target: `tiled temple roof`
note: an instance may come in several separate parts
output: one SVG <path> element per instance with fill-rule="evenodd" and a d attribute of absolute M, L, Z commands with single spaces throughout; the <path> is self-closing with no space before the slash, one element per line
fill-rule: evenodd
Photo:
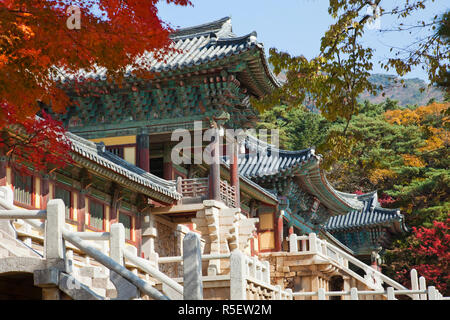
<path fill-rule="evenodd" d="M 403 232 L 407 231 L 404 221 L 404 217 L 398 209 L 389 209 L 381 208 L 378 199 L 376 191 L 375 192 L 362 195 L 355 195 L 358 199 L 364 203 L 364 207 L 359 210 L 354 210 L 343 216 L 331 216 L 323 228 L 331 233 L 336 232 L 345 231 L 357 229 L 361 229 L 376 226 L 385 226 L 390 227 L 391 230 L 395 232 Z"/>
<path fill-rule="evenodd" d="M 142 66 L 147 70 L 158 73 L 165 73 L 177 70 L 187 70 L 191 67 L 197 66 L 240 54 L 247 51 L 256 50 L 260 52 L 262 58 L 246 62 L 248 68 L 254 77 L 259 87 L 265 89 L 260 94 L 269 92 L 275 87 L 281 86 L 280 84 L 270 69 L 268 65 L 264 50 L 263 45 L 257 41 L 257 36 L 256 31 L 244 36 L 238 37 L 232 32 L 231 17 L 226 17 L 219 20 L 205 24 L 193 27 L 181 29 L 172 34 L 171 38 L 174 42 L 172 47 L 181 51 L 169 55 L 162 61 L 158 61 L 152 53 L 146 54 L 137 61 Z M 86 72 L 80 71 L 76 76 L 87 79 L 106 80 L 106 69 L 100 68 L 95 72 Z M 68 74 L 61 72 L 64 76 L 59 77 L 61 81 L 74 79 L 74 75 Z M 131 67 L 126 70 L 128 76 L 133 70 Z"/>
<path fill-rule="evenodd" d="M 334 214 L 345 214 L 353 210 L 360 210 L 363 206 L 363 202 L 349 194 L 343 193 L 338 191 L 333 188 L 326 178 L 324 171 L 320 169 L 321 156 L 315 154 L 315 149 L 311 148 L 299 151 L 290 151 L 279 149 L 248 134 L 245 138 L 245 144 L 250 153 L 239 155 L 239 173 L 242 175 L 259 183 L 269 182 L 284 177 L 297 177 L 301 180 L 303 188 L 316 197 Z"/>
<path fill-rule="evenodd" d="M 95 143 L 80 137 L 67 131 L 66 136 L 70 139 L 72 151 L 94 162 L 103 167 L 113 171 L 123 176 L 132 181 L 175 200 L 181 199 L 181 195 L 176 190 L 176 186 L 173 182 L 162 179 L 135 166 L 110 152 L 105 150 L 105 146 L 101 143 Z"/>

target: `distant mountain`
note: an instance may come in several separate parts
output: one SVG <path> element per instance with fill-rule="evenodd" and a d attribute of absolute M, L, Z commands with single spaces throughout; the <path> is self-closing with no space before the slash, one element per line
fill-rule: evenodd
<path fill-rule="evenodd" d="M 430 87 L 422 80 L 418 78 L 404 79 L 403 85 L 400 81 L 400 78 L 393 75 L 377 74 L 372 74 L 369 79 L 374 85 L 383 85 L 383 90 L 379 92 L 376 96 L 371 95 L 368 93 L 361 94 L 358 101 L 362 102 L 366 99 L 372 103 L 380 103 L 384 101 L 388 98 L 398 101 L 399 105 L 403 106 L 410 105 L 422 105 L 427 104 L 429 100 L 433 98 L 438 101 L 442 101 L 444 98 L 444 94 L 442 90 L 436 87 Z M 284 72 L 281 72 L 277 77 L 282 83 L 286 81 L 286 76 Z M 309 108 L 313 111 L 314 109 L 311 105 Z M 422 88 L 426 89 L 423 91 L 419 90 Z"/>
<path fill-rule="evenodd" d="M 393 75 L 374 74 L 368 79 L 374 84 L 383 86 L 383 89 L 375 96 L 365 93 L 360 96 L 359 100 L 362 101 L 367 100 L 373 103 L 380 103 L 384 101 L 388 98 L 398 101 L 400 106 L 413 105 L 425 105 L 431 98 L 441 102 L 444 98 L 444 94 L 443 91 L 436 87 L 430 87 L 422 80 L 418 78 L 404 79 L 403 85 L 400 81 L 400 78 Z M 426 89 L 421 92 L 421 88 Z"/>

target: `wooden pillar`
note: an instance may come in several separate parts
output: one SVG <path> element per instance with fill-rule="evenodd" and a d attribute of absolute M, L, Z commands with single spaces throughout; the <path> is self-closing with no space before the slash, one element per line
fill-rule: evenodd
<path fill-rule="evenodd" d="M 50 176 L 48 175 L 43 175 L 42 179 L 41 194 L 42 203 L 41 201 L 41 207 L 44 211 L 47 207 L 47 204 L 49 200 L 50 190 L 50 186 L 49 182 L 50 180 Z"/>
<path fill-rule="evenodd" d="M 173 168 L 171 159 L 171 155 L 172 147 L 170 143 L 165 143 L 164 146 L 163 165 L 163 178 L 167 180 L 172 180 L 174 179 L 173 174 Z"/>
<path fill-rule="evenodd" d="M 150 161 L 149 146 L 150 138 L 149 140 L 149 135 L 144 133 L 145 134 L 141 134 L 137 135 L 137 165 L 142 169 L 148 172 L 150 172 Z"/>
<path fill-rule="evenodd" d="M 114 224 L 119 222 L 119 218 L 120 202 L 121 201 L 120 194 L 120 190 L 118 186 L 115 186 L 113 189 L 111 202 L 110 209 L 110 215 L 109 219 L 110 221 L 110 225 Z"/>
<path fill-rule="evenodd" d="M 281 211 L 277 219 L 277 231 L 275 245 L 275 250 L 277 251 L 281 251 L 282 249 L 283 233 L 283 216 Z"/>
<path fill-rule="evenodd" d="M 85 207 L 86 201 L 86 195 L 87 191 L 85 190 L 81 190 L 78 197 L 77 211 L 78 229 L 79 232 L 84 232 L 85 230 L 85 219 L 86 209 L 85 211 L 86 205 Z"/>
<path fill-rule="evenodd" d="M 142 225 L 141 220 L 142 214 L 139 214 L 135 216 L 134 223 L 134 227 L 135 239 L 138 255 L 138 256 L 142 257 Z"/>
<path fill-rule="evenodd" d="M 7 158 L 3 156 L 1 157 L 0 158 L 0 186 L 6 186 L 7 184 Z"/>
<path fill-rule="evenodd" d="M 231 155 L 230 174 L 231 178 L 230 179 L 231 186 L 235 187 L 236 195 L 236 204 L 239 209 L 240 207 L 240 190 L 239 179 L 238 164 L 239 146 L 237 142 L 238 141 L 233 141 L 233 147 L 232 149 L 233 151 Z"/>
<path fill-rule="evenodd" d="M 215 139 L 212 145 L 212 163 L 210 166 L 210 199 L 220 201 L 220 159 L 219 132 L 216 128 L 215 135 Z"/>
<path fill-rule="evenodd" d="M 294 229 L 292 225 L 289 225 L 289 232 L 288 230 L 289 234 L 290 235 L 294 233 Z"/>

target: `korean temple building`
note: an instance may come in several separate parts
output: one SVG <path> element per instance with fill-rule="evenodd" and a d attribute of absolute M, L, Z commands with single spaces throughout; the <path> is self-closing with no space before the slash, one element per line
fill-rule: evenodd
<path fill-rule="evenodd" d="M 183 267 L 174 259 L 183 255 L 183 238 L 190 232 L 200 236 L 203 254 L 219 255 L 203 262 L 205 299 L 229 299 L 235 290 L 223 283 L 228 282 L 234 264 L 219 257 L 238 249 L 253 261 L 250 268 L 261 268 L 262 280 L 289 292 L 340 289 L 357 287 L 363 290 L 380 288 L 382 281 L 372 270 L 378 270 L 380 252 L 389 247 L 393 236 L 408 231 L 400 210 L 381 208 L 376 192 L 359 195 L 341 192 L 333 188 L 321 166 L 322 158 L 313 148 L 299 151 L 282 150 L 251 135 L 239 141 L 232 141 L 234 151 L 229 154 L 225 144 L 214 144 L 216 161 L 209 165 L 202 162 L 176 164 L 170 156 L 178 141 L 171 141 L 175 129 L 184 129 L 196 136 L 213 127 L 217 131 L 229 129 L 252 129 L 258 121 L 258 112 L 250 105 L 250 97 L 262 98 L 281 84 L 269 68 L 263 45 L 258 42 L 256 31 L 242 37 L 233 34 L 231 18 L 227 17 L 204 25 L 179 30 L 171 35 L 176 51 L 160 62 L 148 55 L 141 61 L 154 74 L 153 78 L 144 80 L 128 75 L 121 87 L 108 83 L 104 70 L 81 74 L 87 81 L 75 90 L 71 74 L 61 78 L 61 85 L 76 103 L 60 119 L 69 132 L 67 136 L 71 143 L 73 163 L 61 169 L 25 174 L 18 172 L 5 156 L 0 157 L 0 210 L 3 189 L 5 200 L 11 189 L 13 200 L 10 207 L 4 204 L 3 209 L 17 208 L 46 210 L 50 199 L 63 199 L 65 207 L 65 221 L 67 229 L 91 239 L 85 233 L 113 233 L 114 225 L 120 222 L 124 227 L 127 250 L 176 281 L 182 282 Z M 22 255 L 30 259 L 42 259 L 47 246 L 44 233 L 18 219 L 9 221 L 0 219 L 0 298 L 48 298 L 47 286 L 33 290 L 18 289 L 8 296 L 2 289 L 10 280 L 1 276 L 10 265 L 1 261 Z M 113 297 L 120 293 L 108 280 L 109 271 L 101 270 L 101 263 L 85 254 L 76 245 L 65 248 L 74 270 L 69 274 L 93 291 L 95 297 Z M 131 259 L 124 266 L 169 295 L 157 277 Z M 271 298 L 270 289 L 258 289 L 255 283 L 247 287 L 247 298 Z M 23 268 L 24 275 L 20 280 L 24 287 L 33 279 L 32 262 Z M 316 247 L 315 238 L 323 249 L 319 259 L 307 254 Z M 77 298 L 76 294 L 59 286 L 60 298 Z M 113 250 L 104 243 L 104 252 Z M 91 269 L 100 270 L 96 276 Z M 264 277 L 270 271 L 270 280 Z M 365 262 L 370 268 L 361 267 Z"/>

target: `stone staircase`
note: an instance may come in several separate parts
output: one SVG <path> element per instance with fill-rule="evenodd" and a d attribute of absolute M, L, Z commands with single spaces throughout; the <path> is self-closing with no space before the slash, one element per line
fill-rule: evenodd
<path fill-rule="evenodd" d="M 101 266 L 89 265 L 82 265 L 78 264 L 73 265 L 72 271 L 70 275 L 80 283 L 84 285 L 94 292 L 97 295 L 107 299 L 113 299 L 117 297 L 117 290 L 109 278 L 109 270 Z M 5 231 L 0 228 L 0 259 L 11 257 L 33 257 L 42 259 L 43 257 L 40 253 L 29 247 L 23 242 L 21 240 L 17 239 Z"/>
<path fill-rule="evenodd" d="M 117 297 L 117 292 L 115 287 L 109 278 L 109 270 L 105 268 L 98 266 L 85 266 L 81 267 L 74 267 L 71 275 L 81 283 L 88 287 L 98 295 L 104 297 L 108 299 L 113 299 Z"/>
<path fill-rule="evenodd" d="M 21 241 L 13 237 L 4 231 L 0 229 L 0 258 L 11 257 L 31 257 L 42 258 L 42 256 L 34 250 L 26 245 Z"/>

